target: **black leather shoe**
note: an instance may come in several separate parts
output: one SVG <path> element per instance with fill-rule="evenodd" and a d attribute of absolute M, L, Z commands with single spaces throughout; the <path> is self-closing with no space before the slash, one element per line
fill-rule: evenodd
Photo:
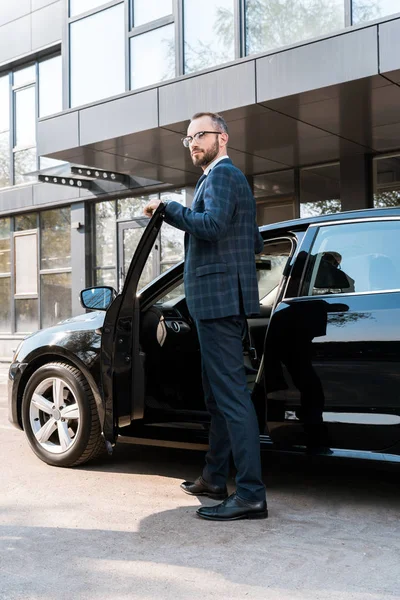
<path fill-rule="evenodd" d="M 207 496 L 214 499 L 221 500 L 225 499 L 228 496 L 226 487 L 222 488 L 218 486 L 213 485 L 207 482 L 200 476 L 195 482 L 191 482 L 185 481 L 180 486 L 182 490 L 186 493 L 190 495 L 201 496 Z"/>
<path fill-rule="evenodd" d="M 196 511 L 198 516 L 205 519 L 223 521 L 229 521 L 243 519 L 263 519 L 268 517 L 267 505 L 265 500 L 257 502 L 249 502 L 240 498 L 235 492 L 220 504 L 210 507 L 201 507 Z"/>

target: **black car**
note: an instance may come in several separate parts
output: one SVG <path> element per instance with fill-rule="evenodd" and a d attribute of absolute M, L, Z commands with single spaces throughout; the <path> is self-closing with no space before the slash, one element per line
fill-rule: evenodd
<path fill-rule="evenodd" d="M 248 319 L 248 334 L 243 341 L 244 366 L 258 415 L 262 447 L 295 452 L 318 452 L 396 462 L 400 461 L 400 209 L 374 209 L 289 221 L 260 228 L 265 241 L 264 252 L 256 257 L 260 295 L 260 316 Z M 9 421 L 24 430 L 34 452 L 49 465 L 71 466 L 83 463 L 107 448 L 110 452 L 117 440 L 164 446 L 206 448 L 209 418 L 204 406 L 200 370 L 200 352 L 195 328 L 186 306 L 183 284 L 183 262 L 170 269 L 137 294 L 140 276 L 163 221 L 159 208 L 146 228 L 131 263 L 122 293 L 118 295 L 111 287 L 93 287 L 80 293 L 83 307 L 95 310 L 29 336 L 18 346 L 9 373 Z"/>

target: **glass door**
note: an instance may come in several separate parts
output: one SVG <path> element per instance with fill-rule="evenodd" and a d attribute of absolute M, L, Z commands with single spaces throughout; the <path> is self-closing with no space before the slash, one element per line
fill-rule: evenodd
<path fill-rule="evenodd" d="M 131 221 L 118 223 L 118 262 L 119 284 L 119 290 L 121 293 L 132 258 L 144 231 L 149 221 L 146 217 L 135 219 Z M 138 290 L 139 290 L 149 283 L 159 274 L 160 253 L 159 237 L 156 241 L 145 264 L 142 274 L 139 281 Z"/>

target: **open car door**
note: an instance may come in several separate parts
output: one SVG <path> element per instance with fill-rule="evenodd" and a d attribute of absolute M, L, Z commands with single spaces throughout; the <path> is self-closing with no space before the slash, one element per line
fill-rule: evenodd
<path fill-rule="evenodd" d="M 140 306 L 137 290 L 141 274 L 160 230 L 163 220 L 163 204 L 157 208 L 145 229 L 134 254 L 121 292 L 107 310 L 104 321 L 101 346 L 101 370 L 102 392 L 105 405 L 105 418 L 103 428 L 104 438 L 114 444 L 115 428 L 130 425 L 131 421 L 143 418 L 145 391 L 144 362 L 145 357 L 139 346 Z M 138 226 L 149 221 L 144 216 L 141 224 L 138 219 Z"/>

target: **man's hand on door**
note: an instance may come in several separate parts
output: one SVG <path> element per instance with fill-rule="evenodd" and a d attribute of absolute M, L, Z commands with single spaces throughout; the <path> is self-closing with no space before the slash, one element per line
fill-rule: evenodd
<path fill-rule="evenodd" d="M 150 218 L 158 207 L 161 202 L 162 201 L 158 199 L 154 199 L 147 203 L 143 210 L 143 212 L 145 216 Z"/>

